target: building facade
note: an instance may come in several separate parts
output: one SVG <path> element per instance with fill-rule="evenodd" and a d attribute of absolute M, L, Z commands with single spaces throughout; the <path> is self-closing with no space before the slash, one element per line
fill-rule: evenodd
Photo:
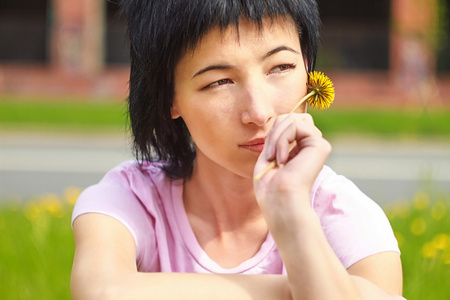
<path fill-rule="evenodd" d="M 323 22 L 322 41 L 318 59 L 318 68 L 328 73 L 336 85 L 337 103 L 379 103 L 384 104 L 415 103 L 422 105 L 433 103 L 448 103 L 450 64 L 450 44 L 447 37 L 449 0 L 380 0 L 369 2 L 354 0 L 318 0 Z M 122 98 L 126 97 L 129 72 L 125 22 L 118 17 L 116 0 L 32 0 L 0 0 L 0 93 L 27 93 L 49 95 L 72 94 Z"/>

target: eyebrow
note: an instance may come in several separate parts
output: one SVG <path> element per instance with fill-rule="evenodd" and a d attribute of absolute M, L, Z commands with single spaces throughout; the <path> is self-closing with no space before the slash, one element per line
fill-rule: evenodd
<path fill-rule="evenodd" d="M 193 78 L 206 72 L 212 70 L 217 70 L 230 69 L 234 67 L 231 65 L 212 65 L 207 67 L 206 67 L 200 70 L 196 73 L 195 74 L 192 78 L 193 80 Z"/>
<path fill-rule="evenodd" d="M 299 52 L 292 48 L 285 46 L 280 46 L 270 51 L 263 56 L 263 59 L 265 59 L 279 52 L 284 51 L 288 51 L 292 52 L 296 54 L 300 54 Z"/>
<path fill-rule="evenodd" d="M 219 70 L 230 69 L 235 68 L 231 65 L 227 65 L 219 64 L 218 65 L 214 65 L 208 66 L 202 69 L 195 73 L 192 79 L 208 71 L 213 70 Z M 280 46 L 266 53 L 262 58 L 262 60 L 263 60 L 279 52 L 284 51 L 288 51 L 292 52 L 296 54 L 300 54 L 299 52 L 292 48 L 285 46 Z"/>

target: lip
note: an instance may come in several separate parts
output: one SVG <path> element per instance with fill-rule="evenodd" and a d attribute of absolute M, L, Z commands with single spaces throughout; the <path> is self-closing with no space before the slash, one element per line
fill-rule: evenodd
<path fill-rule="evenodd" d="M 260 153 L 263 151 L 265 140 L 265 138 L 256 138 L 252 140 L 241 144 L 240 143 L 239 147 L 250 151 Z"/>

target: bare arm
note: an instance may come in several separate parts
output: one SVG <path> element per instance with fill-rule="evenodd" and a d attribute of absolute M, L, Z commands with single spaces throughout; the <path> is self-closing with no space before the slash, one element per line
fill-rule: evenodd
<path fill-rule="evenodd" d="M 79 217 L 74 224 L 74 230 L 76 249 L 71 281 L 72 295 L 74 299 L 241 299 L 291 299 L 287 278 L 279 275 L 231 275 L 164 273 L 139 273 L 136 269 L 136 251 L 134 241 L 128 229 L 115 219 L 104 215 L 96 214 L 87 214 Z M 387 295 L 373 283 L 377 283 L 393 293 L 398 292 L 399 284 L 401 290 L 401 275 L 395 281 L 384 268 L 386 264 L 379 264 L 379 260 L 374 256 L 355 264 L 348 271 L 353 274 L 352 278 L 357 288 L 362 290 L 371 291 L 372 299 L 384 299 L 379 297 Z M 398 255 L 390 253 L 384 258 L 386 263 L 395 269 L 398 264 Z M 374 266 L 379 272 L 374 274 Z M 368 276 L 371 281 L 363 278 Z M 370 276 L 378 276 L 371 279 Z"/>
<path fill-rule="evenodd" d="M 283 167 L 276 168 L 267 173 L 264 177 L 255 183 L 255 193 L 259 204 L 285 264 L 288 275 L 289 284 L 293 299 L 334 299 L 398 299 L 401 292 L 401 270 L 398 254 L 392 253 L 375 255 L 362 260 L 347 270 L 341 264 L 328 243 L 318 218 L 310 204 L 310 191 L 315 179 L 322 168 L 331 150 L 329 143 L 323 139 L 321 133 L 314 125 L 312 118 L 306 114 L 291 114 L 278 119 L 266 140 L 266 144 L 255 168 L 255 174 L 259 174 L 269 163 L 269 160 L 276 159 Z M 293 141 L 297 144 L 290 153 L 290 145 Z M 384 277 L 380 276 L 382 269 Z"/>
<path fill-rule="evenodd" d="M 136 268 L 136 249 L 134 240 L 127 228 L 118 221 L 110 217 L 99 214 L 86 214 L 77 218 L 74 223 L 74 233 L 76 248 L 71 280 L 71 288 L 73 299 L 206 299 L 290 299 L 286 277 L 279 275 L 227 275 L 172 273 L 139 273 Z"/>
<path fill-rule="evenodd" d="M 366 290 L 369 291 L 373 291 L 371 293 L 365 292 L 373 298 L 366 298 L 369 299 L 382 299 L 380 293 L 386 292 L 392 295 L 401 295 L 403 283 L 402 278 L 402 269 L 400 255 L 395 252 L 383 252 L 368 257 L 354 264 L 347 269 L 349 273 L 356 284 L 359 291 L 362 293 Z"/>
<path fill-rule="evenodd" d="M 319 221 L 311 208 L 306 205 L 309 201 L 308 185 L 313 181 L 316 175 L 308 173 L 317 165 L 316 169 L 321 168 L 320 156 L 327 152 L 317 151 L 314 137 L 308 141 L 312 155 L 302 167 L 292 166 L 295 171 L 305 169 L 310 176 L 302 180 L 306 184 L 295 191 L 290 190 L 290 180 L 299 181 L 288 172 L 280 175 L 278 184 L 266 182 L 264 186 L 270 188 L 277 186 L 276 190 L 259 190 L 272 197 L 263 199 L 260 204 L 288 271 L 288 276 L 274 275 L 228 275 L 206 274 L 156 273 L 139 273 L 136 268 L 136 251 L 134 239 L 126 227 L 113 218 L 99 214 L 86 214 L 77 218 L 74 224 L 74 232 L 76 249 L 71 281 L 72 295 L 74 299 L 241 299 L 359 299 L 399 299 L 395 295 L 401 294 L 401 270 L 398 255 L 394 253 L 377 254 L 357 262 L 347 270 L 342 266 L 330 247 L 323 234 Z M 275 170 L 263 178 L 266 181 L 273 178 Z M 287 164 L 283 171 L 290 171 Z M 298 201 L 299 196 L 306 201 Z M 317 158 L 313 155 L 319 155 L 319 165 Z M 296 197 L 291 197 L 293 191 Z"/>

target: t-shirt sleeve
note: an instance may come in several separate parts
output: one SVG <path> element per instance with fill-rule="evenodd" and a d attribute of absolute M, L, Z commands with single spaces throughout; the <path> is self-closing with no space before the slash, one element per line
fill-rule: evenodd
<path fill-rule="evenodd" d="M 142 203 L 139 198 L 133 191 L 131 182 L 132 178 L 137 176 L 133 169 L 133 164 L 129 163 L 123 163 L 106 174 L 99 183 L 89 187 L 82 192 L 77 201 L 74 207 L 72 215 L 72 224 L 78 216 L 88 213 L 97 213 L 107 215 L 121 222 L 131 233 L 136 243 L 137 255 L 136 262 L 139 270 L 141 266 L 150 266 L 154 264 L 156 259 L 155 255 L 156 251 L 148 251 L 155 248 L 155 235 L 152 216 Z"/>
<path fill-rule="evenodd" d="M 393 232 L 392 228 L 384 212 L 378 204 L 368 197 L 357 188 L 355 184 L 343 176 L 338 175 L 326 166 L 319 176 L 316 185 L 313 189 L 312 205 L 319 217 L 324 232 L 328 241 L 339 259 L 346 268 L 364 258 L 374 254 L 389 251 L 399 252 L 398 244 Z"/>

